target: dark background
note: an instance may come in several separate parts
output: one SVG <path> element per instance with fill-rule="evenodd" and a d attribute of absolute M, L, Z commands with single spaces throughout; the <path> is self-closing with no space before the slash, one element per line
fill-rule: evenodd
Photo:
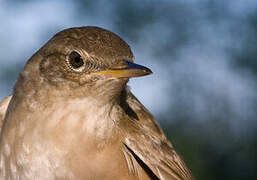
<path fill-rule="evenodd" d="M 109 1 L 68 1 L 48 0 L 44 1 L 20 0 L 0 1 L 0 98 L 10 94 L 18 74 L 29 57 L 57 32 L 67 27 L 92 25 L 100 26 L 113 31 L 119 35 L 130 44 L 136 58 L 136 62 L 150 67 L 155 73 L 151 76 L 131 80 L 129 84 L 135 94 L 155 116 L 178 151 L 184 158 L 196 178 L 200 180 L 233 179 L 257 179 L 257 80 L 257 1 L 251 0 L 193 0 L 189 1 L 181 0 L 173 0 Z"/>

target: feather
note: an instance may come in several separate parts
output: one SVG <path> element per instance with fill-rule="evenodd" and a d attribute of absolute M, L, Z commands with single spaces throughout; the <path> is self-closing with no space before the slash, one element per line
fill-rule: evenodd
<path fill-rule="evenodd" d="M 161 180 L 173 179 L 176 180 L 192 180 L 193 178 L 190 171 L 184 162 L 177 153 L 174 149 L 172 145 L 167 139 L 159 125 L 150 113 L 146 109 L 134 96 L 131 92 L 127 90 L 127 102 L 129 106 L 136 114 L 139 120 L 131 122 L 134 133 L 128 133 L 124 141 L 124 145 L 133 156 L 140 159 L 151 171 L 155 175 Z"/>
<path fill-rule="evenodd" d="M 6 97 L 0 102 L 0 133 L 2 128 L 2 127 L 4 120 L 7 109 L 10 101 L 12 97 L 11 95 Z"/>

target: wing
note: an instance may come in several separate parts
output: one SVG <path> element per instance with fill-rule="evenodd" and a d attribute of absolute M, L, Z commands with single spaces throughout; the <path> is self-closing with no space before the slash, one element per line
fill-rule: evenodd
<path fill-rule="evenodd" d="M 135 162 L 136 160 L 142 167 L 142 163 L 145 170 L 149 171 L 155 175 L 151 175 L 152 179 L 169 180 L 192 180 L 193 178 L 190 171 L 184 162 L 176 152 L 171 144 L 167 139 L 162 130 L 158 124 L 151 115 L 146 109 L 134 96 L 131 92 L 127 92 L 127 102 L 132 111 L 137 115 L 138 121 L 132 120 L 133 127 L 133 133 L 128 133 L 124 142 L 125 146 L 125 150 L 124 152 L 130 171 L 137 172 Z"/>
<path fill-rule="evenodd" d="M 126 92 L 126 103 L 128 104 L 128 108 L 131 108 L 132 112 L 134 112 L 136 115 L 137 120 L 141 121 L 140 122 L 140 124 L 144 125 L 150 129 L 152 131 L 158 134 L 161 138 L 166 139 L 165 135 L 164 135 L 163 131 L 158 123 L 153 117 L 150 112 L 146 109 L 134 95 L 127 89 Z"/>
<path fill-rule="evenodd" d="M 6 112 L 7 108 L 12 97 L 11 95 L 6 97 L 0 102 L 0 133 L 2 128 L 2 127 Z"/>

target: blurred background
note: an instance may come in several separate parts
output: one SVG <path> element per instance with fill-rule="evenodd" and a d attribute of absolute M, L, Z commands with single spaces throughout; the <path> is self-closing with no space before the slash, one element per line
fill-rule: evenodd
<path fill-rule="evenodd" d="M 68 0 L 47 0 L 43 1 L 35 0 L 0 0 L 0 95 L 1 99 L 11 93 L 18 75 L 27 60 L 45 43 L 57 32 L 65 28 L 76 26 L 100 26 L 116 33 L 129 43 L 135 55 L 136 62 L 150 67 L 154 73 L 153 75 L 136 79 L 132 79 L 129 83 L 133 92 L 152 113 L 162 126 L 177 150 L 184 158 L 196 178 L 200 180 L 257 179 L 257 47 L 257 1 L 253 0 L 192 0 L 188 1 L 182 0 L 140 0 L 120 1 L 116 0 L 108 1 L 80 0 L 76 1 Z"/>

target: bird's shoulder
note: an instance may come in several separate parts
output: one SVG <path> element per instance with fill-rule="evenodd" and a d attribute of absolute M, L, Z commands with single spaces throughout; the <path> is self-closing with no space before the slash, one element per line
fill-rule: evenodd
<path fill-rule="evenodd" d="M 130 91 L 127 91 L 127 96 L 126 101 L 128 105 L 131 110 L 127 113 L 135 113 L 135 118 L 130 118 L 131 120 L 128 126 L 129 126 L 124 142 L 125 147 L 124 149 L 124 153 L 130 171 L 136 173 L 138 168 L 136 164 L 140 164 L 146 171 L 152 179 L 156 179 L 165 180 L 169 179 L 180 180 L 189 180 L 193 179 L 190 171 L 187 167 L 184 162 L 177 153 L 174 149 L 172 145 L 167 139 L 165 135 L 157 122 L 150 113 L 137 99 Z"/>
<path fill-rule="evenodd" d="M 6 112 L 10 101 L 12 97 L 12 95 L 10 95 L 8 96 L 3 99 L 2 100 L 0 103 L 0 133 L 2 128 L 2 127 Z"/>
<path fill-rule="evenodd" d="M 160 136 L 160 138 L 166 138 L 163 132 L 163 131 L 158 123 L 154 118 L 152 115 L 145 107 L 133 94 L 129 89 L 130 88 L 127 88 L 125 98 L 124 97 L 126 104 L 126 112 L 130 118 L 131 116 L 132 118 L 132 119 L 140 124 L 145 126 L 145 127 L 149 128 L 150 131 L 152 131 Z"/>

